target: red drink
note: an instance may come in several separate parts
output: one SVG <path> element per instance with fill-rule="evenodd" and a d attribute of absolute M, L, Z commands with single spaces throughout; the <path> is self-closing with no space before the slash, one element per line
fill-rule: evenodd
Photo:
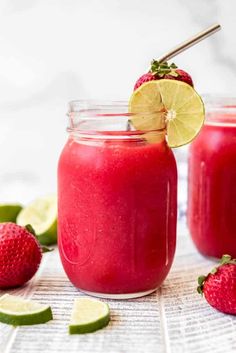
<path fill-rule="evenodd" d="M 92 127 L 85 123 L 87 131 L 83 131 L 78 117 L 74 118 L 69 139 L 60 157 L 58 173 L 58 187 L 59 207 L 58 211 L 59 229 L 59 249 L 64 268 L 69 278 L 74 285 L 82 290 L 98 296 L 113 297 L 135 297 L 147 294 L 155 290 L 163 281 L 168 273 L 174 257 L 176 237 L 176 163 L 172 152 L 163 139 L 163 131 L 156 131 L 161 141 L 157 143 L 149 144 L 142 138 L 142 134 L 127 131 L 91 133 Z M 103 123 L 110 125 L 110 121 L 125 119 L 123 116 L 103 117 Z M 92 122 L 98 127 L 99 116 Z M 77 118 L 77 127 L 73 124 Z"/>
<path fill-rule="evenodd" d="M 192 144 L 190 148 L 189 159 L 189 179 L 188 202 L 188 224 L 192 238 L 197 248 L 203 255 L 220 258 L 224 254 L 229 254 L 236 258 L 236 107 L 231 105 L 221 107 L 219 106 L 209 109 L 206 123 L 201 133 Z"/>

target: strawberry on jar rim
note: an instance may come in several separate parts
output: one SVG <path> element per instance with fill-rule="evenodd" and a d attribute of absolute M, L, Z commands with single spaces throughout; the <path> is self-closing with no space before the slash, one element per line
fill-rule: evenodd
<path fill-rule="evenodd" d="M 154 80 L 167 79 L 171 79 L 181 81 L 186 83 L 192 86 L 193 88 L 193 82 L 191 76 L 186 72 L 184 70 L 178 69 L 178 68 L 173 62 L 170 66 L 167 62 L 160 63 L 158 60 L 154 60 L 151 62 L 151 66 L 149 72 L 143 75 L 137 80 L 135 84 L 134 89 L 135 90 L 141 86 L 144 83 Z"/>
<path fill-rule="evenodd" d="M 215 268 L 206 276 L 200 276 L 198 279 L 198 285 L 197 289 L 198 293 L 203 295 L 209 304 L 216 309 L 224 313 L 236 315 L 236 259 L 232 259 L 231 255 L 223 255 L 221 260 L 219 266 Z"/>

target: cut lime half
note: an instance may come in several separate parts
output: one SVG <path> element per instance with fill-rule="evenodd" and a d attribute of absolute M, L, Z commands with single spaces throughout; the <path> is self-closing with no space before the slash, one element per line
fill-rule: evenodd
<path fill-rule="evenodd" d="M 21 298 L 21 297 L 6 294 L 0 297 L 0 322 L 8 324 L 15 326 L 28 325 L 41 324 L 47 322 L 53 318 L 52 313 L 50 306 L 43 305 L 36 302 Z"/>
<path fill-rule="evenodd" d="M 15 224 L 17 216 L 22 209 L 22 206 L 19 204 L 0 204 L 0 223 L 5 222 L 14 222 Z"/>
<path fill-rule="evenodd" d="M 166 128 L 167 142 L 170 147 L 178 147 L 186 144 L 192 141 L 199 132 L 204 122 L 205 112 L 203 101 L 196 91 L 189 85 L 181 81 L 165 79 L 153 81 L 142 84 L 137 90 L 133 92 L 129 102 L 129 112 L 134 114 L 130 116 L 130 120 L 135 129 L 140 130 L 149 131 Z"/>
<path fill-rule="evenodd" d="M 49 245 L 53 244 L 57 242 L 57 199 L 55 195 L 50 195 L 50 196 L 39 198 L 34 201 L 29 205 L 22 209 L 18 216 L 16 221 L 18 225 L 25 226 L 28 224 L 32 225 L 39 241 L 43 245 Z"/>
<path fill-rule="evenodd" d="M 109 306 L 105 303 L 94 299 L 86 298 L 82 298 L 78 299 L 75 299 L 70 322 L 69 327 L 69 334 L 81 334 L 93 332 L 104 327 L 109 323 L 110 319 L 110 313 Z"/>

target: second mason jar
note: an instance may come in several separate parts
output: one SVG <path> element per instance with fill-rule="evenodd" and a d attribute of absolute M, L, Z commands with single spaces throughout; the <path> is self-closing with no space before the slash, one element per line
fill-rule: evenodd
<path fill-rule="evenodd" d="M 170 270 L 174 255 L 176 240 L 177 176 L 175 159 L 171 150 L 166 143 L 164 130 L 152 131 L 131 131 L 128 121 L 127 106 L 119 103 L 99 104 L 75 101 L 70 104 L 68 133 L 69 137 L 60 157 L 58 171 L 58 224 L 60 256 L 65 270 L 69 278 L 74 285 L 87 293 L 98 296 L 112 298 L 129 298 L 141 296 L 150 293 L 160 286 Z M 147 134 L 151 135 L 153 143 L 146 141 Z"/>
<path fill-rule="evenodd" d="M 220 258 L 224 254 L 229 254 L 236 258 L 236 99 L 232 98 L 208 98 L 207 109 L 207 117 L 205 125 L 202 131 L 190 147 L 189 156 L 188 197 L 188 224 L 192 238 L 197 248 L 203 255 Z"/>

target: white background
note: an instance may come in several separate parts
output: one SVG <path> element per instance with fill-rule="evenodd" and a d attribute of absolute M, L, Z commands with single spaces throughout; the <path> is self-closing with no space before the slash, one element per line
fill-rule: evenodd
<path fill-rule="evenodd" d="M 176 64 L 192 74 L 196 89 L 201 93 L 236 95 L 236 34 L 236 0 L 228 0 L 104 0 L 0 0 L 0 201 L 19 201 L 25 203 L 39 195 L 56 190 L 56 166 L 59 153 L 66 139 L 66 118 L 67 102 L 72 99 L 86 98 L 113 99 L 128 99 L 136 79 L 146 70 L 151 59 L 157 57 L 191 35 L 216 22 L 222 24 L 223 30 L 211 38 L 175 58 Z M 181 173 L 182 164 L 179 168 Z"/>

